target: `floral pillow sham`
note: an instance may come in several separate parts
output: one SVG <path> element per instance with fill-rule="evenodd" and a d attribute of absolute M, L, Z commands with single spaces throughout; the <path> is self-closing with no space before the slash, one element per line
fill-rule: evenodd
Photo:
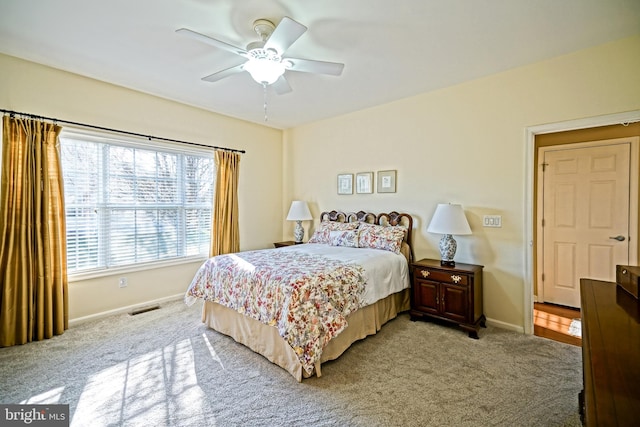
<path fill-rule="evenodd" d="M 353 230 L 357 229 L 359 224 L 356 222 L 349 223 L 333 222 L 329 222 L 325 221 L 320 223 L 318 227 L 314 232 L 308 243 L 312 243 L 331 244 L 330 235 L 330 231 L 346 231 Z"/>
<path fill-rule="evenodd" d="M 358 230 L 358 247 L 363 248 L 369 248 L 387 250 L 399 254 L 403 240 L 407 231 L 407 228 L 402 226 L 383 226 L 366 223 L 360 223 Z"/>
<path fill-rule="evenodd" d="M 316 243 L 347 247 L 380 249 L 399 254 L 401 251 L 402 244 L 407 232 L 407 228 L 402 226 L 384 226 L 362 222 L 345 223 L 335 222 L 321 222 L 315 231 L 308 243 Z"/>
<path fill-rule="evenodd" d="M 333 246 L 340 246 L 358 248 L 358 230 L 357 230 L 339 231 L 330 231 L 330 244 Z"/>

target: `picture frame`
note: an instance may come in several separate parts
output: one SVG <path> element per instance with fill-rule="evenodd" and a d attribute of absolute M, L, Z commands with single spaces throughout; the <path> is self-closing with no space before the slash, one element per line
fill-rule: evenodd
<path fill-rule="evenodd" d="M 377 171 L 377 193 L 396 193 L 396 180 L 397 170 L 386 170 L 384 171 Z"/>
<path fill-rule="evenodd" d="M 346 195 L 353 194 L 353 174 L 337 174 L 337 195 Z"/>
<path fill-rule="evenodd" d="M 373 193 L 373 172 L 362 172 L 356 174 L 356 193 L 361 194 L 368 194 Z"/>

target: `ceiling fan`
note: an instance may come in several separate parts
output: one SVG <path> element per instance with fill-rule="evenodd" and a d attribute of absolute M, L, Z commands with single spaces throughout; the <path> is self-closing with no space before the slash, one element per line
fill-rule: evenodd
<path fill-rule="evenodd" d="M 345 64 L 288 57 L 283 56 L 288 48 L 307 30 L 305 26 L 285 16 L 277 26 L 267 19 L 259 19 L 253 22 L 254 31 L 258 34 L 260 40 L 249 43 L 246 49 L 234 46 L 225 42 L 185 28 L 179 28 L 176 32 L 208 44 L 231 52 L 247 59 L 244 63 L 214 73 L 201 79 L 208 82 L 215 82 L 232 75 L 245 71 L 249 72 L 254 80 L 263 86 L 272 85 L 278 94 L 284 94 L 292 90 L 284 75 L 285 71 L 291 71 L 315 73 L 340 76 Z"/>

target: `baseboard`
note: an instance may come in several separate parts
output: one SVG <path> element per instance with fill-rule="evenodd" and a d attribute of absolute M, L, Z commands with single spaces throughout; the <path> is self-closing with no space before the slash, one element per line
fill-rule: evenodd
<path fill-rule="evenodd" d="M 524 327 L 504 322 L 489 318 L 487 318 L 486 321 L 487 324 L 493 326 L 521 333 L 524 333 Z"/>
<path fill-rule="evenodd" d="M 178 300 L 184 297 L 184 293 L 147 301 L 141 303 L 123 307 L 98 313 L 69 320 L 69 326 L 71 327 L 86 322 L 117 314 L 127 313 L 156 304 L 160 304 L 166 302 Z"/>

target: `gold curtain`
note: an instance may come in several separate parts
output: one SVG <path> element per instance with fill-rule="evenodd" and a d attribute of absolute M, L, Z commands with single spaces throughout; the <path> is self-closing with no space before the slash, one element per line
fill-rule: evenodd
<path fill-rule="evenodd" d="M 239 251 L 238 191 L 239 169 L 240 157 L 239 153 L 219 150 L 215 152 L 215 160 L 217 168 L 216 182 L 215 189 L 214 212 L 212 216 L 212 226 L 211 245 L 210 256 L 216 256 L 222 254 L 237 252 Z"/>
<path fill-rule="evenodd" d="M 9 346 L 47 338 L 63 333 L 68 327 L 68 303 L 65 217 L 62 176 L 58 144 L 58 136 L 62 127 L 36 120 L 16 118 L 5 116 L 3 120 L 2 171 L 0 194 L 0 347 Z"/>

